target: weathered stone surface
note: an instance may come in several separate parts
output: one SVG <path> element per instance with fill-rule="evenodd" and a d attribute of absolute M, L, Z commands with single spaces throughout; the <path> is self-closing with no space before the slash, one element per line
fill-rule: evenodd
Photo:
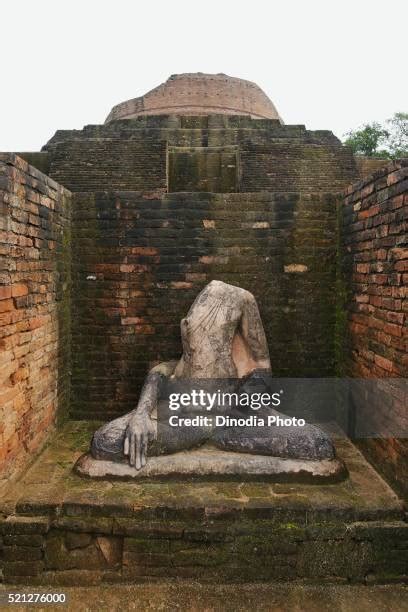
<path fill-rule="evenodd" d="M 19 576 L 27 578 L 34 576 L 38 576 L 43 571 L 44 567 L 44 561 L 12 561 L 4 564 L 4 576 L 9 582 L 13 582 L 14 578 Z"/>
<path fill-rule="evenodd" d="M 65 536 L 65 545 L 68 550 L 71 550 L 76 548 L 80 548 L 87 547 L 91 543 L 92 539 L 91 534 L 87 533 L 67 532 Z"/>
<path fill-rule="evenodd" d="M 92 478 L 115 478 L 132 480 L 155 479 L 170 479 L 188 477 L 210 478 L 223 477 L 231 477 L 239 480 L 244 479 L 264 479 L 287 482 L 335 482 L 346 477 L 347 473 L 342 462 L 337 459 L 316 461 L 310 460 L 282 459 L 275 457 L 226 452 L 208 448 L 197 450 L 181 452 L 172 455 L 157 457 L 150 457 L 147 463 L 142 469 L 138 470 L 128 464 L 95 459 L 90 455 L 83 455 L 76 464 L 75 469 L 79 475 Z"/>
<path fill-rule="evenodd" d="M 87 570 L 100 569 L 102 570 L 114 567 L 121 562 L 122 554 L 122 542 L 118 538 L 99 535 L 97 536 L 90 536 L 87 544 L 84 536 L 89 534 L 79 534 L 75 544 L 81 543 L 81 546 L 72 546 L 73 541 L 72 534 L 68 534 L 68 541 L 66 535 L 63 531 L 52 530 L 47 537 L 45 544 L 45 561 L 47 569 L 62 570 L 83 569 Z"/>
<path fill-rule="evenodd" d="M 100 535 L 96 537 L 96 544 L 99 548 L 106 562 L 107 566 L 112 567 L 116 565 L 121 563 L 122 555 L 122 539 L 117 537 L 108 537 Z"/>
<path fill-rule="evenodd" d="M 6 561 L 34 561 L 42 559 L 43 555 L 42 551 L 40 547 L 18 546 L 5 546 L 3 549 L 3 559 Z"/>
<path fill-rule="evenodd" d="M 0 533 L 2 533 L 6 536 L 12 534 L 42 534 L 47 533 L 49 526 L 49 518 L 45 516 L 34 517 L 20 516 L 9 516 L 4 521 L 0 521 Z"/>
<path fill-rule="evenodd" d="M 10 501 L 9 518 L 0 523 L 0 531 L 6 535 L 21 534 L 41 534 L 48 530 L 50 524 L 60 530 L 87 533 L 116 534 L 135 534 L 152 532 L 149 537 L 170 529 L 177 537 L 186 527 L 183 516 L 193 516 L 227 520 L 231 518 L 266 514 L 284 522 L 317 524 L 331 522 L 333 518 L 351 521 L 400 520 L 403 515 L 402 503 L 348 440 L 335 439 L 337 457 L 345 463 L 350 476 L 345 480 L 329 486 L 323 484 L 245 483 L 234 481 L 201 482 L 193 479 L 181 482 L 127 482 L 84 479 L 71 473 L 74 463 L 87 449 L 91 432 L 96 428 L 96 424 L 81 421 L 68 423 L 19 483 L 11 487 L 6 494 Z M 20 499 L 29 500 L 31 494 L 36 495 L 38 484 L 43 479 L 49 483 L 48 490 L 43 492 L 42 506 L 38 501 L 38 513 L 44 516 L 15 516 L 12 508 L 16 508 Z M 172 524 L 161 523 L 164 516 L 172 517 Z M 55 462 L 61 463 L 61 469 L 54 471 Z M 57 498 L 58 502 L 56 509 L 51 509 Z"/>
<path fill-rule="evenodd" d="M 42 535 L 30 534 L 32 535 L 5 535 L 3 539 L 5 545 L 10 546 L 18 546 L 39 547 L 43 546 L 44 539 Z"/>
<path fill-rule="evenodd" d="M 75 508 L 77 516 L 62 516 L 54 519 L 51 523 L 51 527 L 60 530 L 69 530 L 69 533 L 85 534 L 87 540 L 89 539 L 87 534 L 111 534 L 113 527 L 113 520 L 108 518 L 91 516 L 90 518 L 86 516 L 86 511 L 83 506 L 72 504 Z M 68 542 L 71 542 L 70 537 L 72 536 L 68 536 Z M 70 509 L 65 507 L 65 511 Z"/>
<path fill-rule="evenodd" d="M 167 526 L 157 522 L 150 521 L 147 523 L 132 519 L 124 518 L 115 518 L 113 525 L 113 534 L 118 534 L 128 536 L 136 536 L 141 538 L 154 539 L 178 539 L 185 535 L 185 526 L 183 523 L 177 524 L 172 523 Z"/>

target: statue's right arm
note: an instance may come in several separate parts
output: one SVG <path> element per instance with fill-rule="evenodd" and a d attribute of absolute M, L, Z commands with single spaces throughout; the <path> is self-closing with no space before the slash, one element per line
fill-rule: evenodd
<path fill-rule="evenodd" d="M 135 466 L 138 470 L 146 464 L 147 456 L 147 449 L 149 441 L 155 439 L 157 434 L 157 427 L 151 418 L 151 414 L 157 406 L 161 391 L 165 380 L 174 372 L 177 362 L 173 361 L 159 364 L 150 370 L 143 386 L 137 408 L 131 414 L 129 422 L 125 433 L 124 446 L 124 454 L 128 456 L 130 465 Z"/>

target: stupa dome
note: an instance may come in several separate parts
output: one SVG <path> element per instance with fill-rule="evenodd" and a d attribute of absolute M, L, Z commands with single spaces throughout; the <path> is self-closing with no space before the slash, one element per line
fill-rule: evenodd
<path fill-rule="evenodd" d="M 120 119 L 130 119 L 141 116 L 152 115 L 205 115 L 214 114 L 243 115 L 258 119 L 275 119 L 283 123 L 273 103 L 255 83 L 223 74 L 186 73 L 171 76 L 168 80 L 144 95 L 121 103 L 113 107 L 107 118 L 105 123 Z"/>

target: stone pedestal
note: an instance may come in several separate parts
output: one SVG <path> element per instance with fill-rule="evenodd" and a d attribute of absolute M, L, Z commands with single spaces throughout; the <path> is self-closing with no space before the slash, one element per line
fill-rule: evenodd
<path fill-rule="evenodd" d="M 260 480 L 271 482 L 337 482 L 347 477 L 347 471 L 342 461 L 338 459 L 316 460 L 284 459 L 276 457 L 221 451 L 210 446 L 205 446 L 195 450 L 181 452 L 170 455 L 155 457 L 150 457 L 146 465 L 138 471 L 127 463 L 123 463 L 94 459 L 89 453 L 80 457 L 75 466 L 76 473 L 83 477 L 134 480 L 165 480 L 189 478 L 197 480 L 209 480 L 218 478 L 229 480 L 249 481 Z"/>
<path fill-rule="evenodd" d="M 263 479 L 258 482 L 230 481 L 214 476 L 211 482 L 184 477 L 178 481 L 124 481 L 85 479 L 74 473 L 72 467 L 87 449 L 90 435 L 97 423 L 69 422 L 18 483 L 14 483 L 0 499 L 0 539 L 2 543 L 1 569 L 6 583 L 16 585 L 77 585 L 149 582 L 179 579 L 193 579 L 201 583 L 297 581 L 303 583 L 371 583 L 403 580 L 408 566 L 408 526 L 404 519 L 404 506 L 353 445 L 345 439 L 336 439 L 336 453 L 348 468 L 349 478 L 336 483 L 276 483 Z"/>

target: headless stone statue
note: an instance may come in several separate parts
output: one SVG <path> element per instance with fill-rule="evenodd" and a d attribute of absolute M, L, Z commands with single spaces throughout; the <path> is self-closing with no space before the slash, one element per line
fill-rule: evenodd
<path fill-rule="evenodd" d="M 224 379 L 226 383 L 235 380 L 237 387 L 244 388 L 254 381 L 266 390 L 271 368 L 267 343 L 256 301 L 252 294 L 245 290 L 219 281 L 211 281 L 199 294 L 185 318 L 181 322 L 181 333 L 183 353 L 179 361 L 163 363 L 153 368 L 148 374 L 135 410 L 101 427 L 93 436 L 91 447 L 92 459 L 105 461 L 127 463 L 139 470 L 154 456 L 167 455 L 180 451 L 197 448 L 208 442 L 220 450 L 292 459 L 319 461 L 332 460 L 334 456 L 334 448 L 328 435 L 315 426 L 306 424 L 302 427 L 249 427 L 181 428 L 158 425 L 156 415 L 163 388 L 168 380 Z M 272 408 L 263 408 L 258 414 L 286 417 Z"/>

